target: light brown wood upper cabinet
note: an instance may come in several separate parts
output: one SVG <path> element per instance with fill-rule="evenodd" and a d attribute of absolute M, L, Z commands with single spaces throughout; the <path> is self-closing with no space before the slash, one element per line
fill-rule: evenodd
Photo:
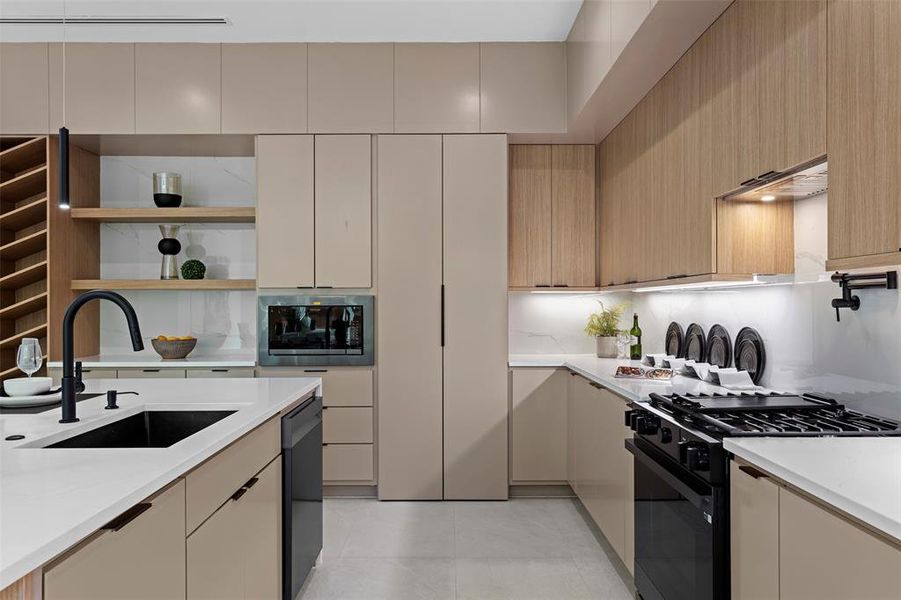
<path fill-rule="evenodd" d="M 371 171 L 371 137 L 367 135 L 321 136 L 315 136 L 315 281 L 317 287 L 354 288 L 367 288 L 372 286 L 371 255 L 372 184 Z"/>
<path fill-rule="evenodd" d="M 480 104 L 479 99 L 479 43 L 397 43 L 395 47 L 394 89 L 395 131 L 400 133 L 479 133 Z"/>
<path fill-rule="evenodd" d="M 135 45 L 135 99 L 136 133 L 171 134 L 218 134 L 220 130 L 221 57 L 219 44 L 170 43 L 140 43 Z"/>
<path fill-rule="evenodd" d="M 873 534 L 830 511 L 817 505 L 786 488 L 779 488 L 779 590 L 781 598 L 795 600 L 841 600 L 852 598 L 863 600 L 880 600 L 901 597 L 901 547 Z"/>
<path fill-rule="evenodd" d="M 305 133 L 307 129 L 307 48 L 305 44 L 295 43 L 264 43 L 260 44 L 222 44 L 222 133 Z"/>
<path fill-rule="evenodd" d="M 271 135 L 256 137 L 257 205 L 256 219 L 257 235 L 257 282 L 259 288 L 282 288 L 314 287 L 314 159 L 313 136 L 298 135 L 280 136 Z"/>
<path fill-rule="evenodd" d="M 566 131 L 566 65 L 565 44 L 560 42 L 544 43 L 498 43 L 480 43 L 481 85 L 481 131 L 514 133 L 521 132 L 542 132 L 553 133 Z"/>
<path fill-rule="evenodd" d="M 826 153 L 826 0 L 787 2 L 779 0 L 739 0 L 737 6 L 742 32 L 739 47 L 739 90 L 738 181 L 733 185 L 771 171 L 779 171 Z"/>
<path fill-rule="evenodd" d="M 731 565 L 731 592 L 733 600 L 779 599 L 779 487 L 767 475 L 752 467 L 732 461 L 730 465 L 730 513 Z"/>
<path fill-rule="evenodd" d="M 510 426 L 511 482 L 533 483 L 538 482 L 562 482 L 567 480 L 567 404 L 564 400 L 567 396 L 567 387 L 570 377 L 567 369 L 519 368 L 511 370 L 511 401 Z"/>
<path fill-rule="evenodd" d="M 308 45 L 308 127 L 310 132 L 325 133 L 389 133 L 394 131 L 394 44 L 340 44 L 314 43 Z"/>
<path fill-rule="evenodd" d="M 511 145 L 510 149 L 509 246 L 509 287 L 591 287 L 596 285 L 595 148 L 590 145 Z"/>
<path fill-rule="evenodd" d="M 892 265 L 901 262 L 901 221 L 897 191 L 901 185 L 901 142 L 898 135 L 901 123 L 898 99 L 901 95 L 901 40 L 897 33 L 901 28 L 901 4 L 890 1 L 864 0 L 830 0 L 828 46 L 829 57 L 828 146 L 829 173 L 828 214 L 828 268 L 838 269 L 860 266 Z"/>
<path fill-rule="evenodd" d="M 187 538 L 187 598 L 198 600 L 240 599 L 245 600 L 276 599 L 281 597 L 280 569 L 281 565 L 281 458 L 277 457 L 242 487 L 243 492 L 228 500 Z"/>
<path fill-rule="evenodd" d="M 0 47 L 0 131 L 4 134 L 35 134 L 48 132 L 49 89 L 48 76 L 48 43 L 2 43 Z"/>
<path fill-rule="evenodd" d="M 184 600 L 186 576 L 185 557 L 185 482 L 180 481 L 143 503 L 144 510 L 130 520 L 124 515 L 81 544 L 43 568 L 43 599 L 48 600 L 72 600 L 88 598 L 95 600 L 143 600 L 149 598 L 164 600 Z M 277 548 L 276 540 L 272 540 L 273 547 Z"/>
<path fill-rule="evenodd" d="M 62 44 L 50 44 L 50 114 L 51 130 L 55 130 L 65 124 L 71 133 L 94 134 L 129 134 L 135 132 L 135 45 L 123 43 L 80 43 L 67 44 L 64 61 Z M 65 93 L 61 82 L 65 75 Z"/>

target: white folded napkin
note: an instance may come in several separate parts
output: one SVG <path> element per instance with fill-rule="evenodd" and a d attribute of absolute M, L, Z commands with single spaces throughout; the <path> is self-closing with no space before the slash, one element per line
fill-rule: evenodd
<path fill-rule="evenodd" d="M 721 369 L 717 372 L 718 384 L 719 385 L 728 389 L 739 390 L 750 390 L 759 388 L 751 378 L 750 374 L 746 371 L 739 371 L 736 369 L 733 368 L 729 369 Z"/>
<path fill-rule="evenodd" d="M 665 361 L 667 367 L 671 368 L 675 371 L 679 372 L 683 369 L 687 361 L 683 358 L 677 358 L 672 356 L 668 356 Z"/>

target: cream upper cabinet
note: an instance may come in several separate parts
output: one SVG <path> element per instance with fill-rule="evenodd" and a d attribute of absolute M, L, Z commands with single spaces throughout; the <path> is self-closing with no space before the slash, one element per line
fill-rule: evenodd
<path fill-rule="evenodd" d="M 280 569 L 281 565 L 281 458 L 277 457 L 243 486 L 187 538 L 187 598 L 194 600 L 275 600 L 281 597 Z"/>
<path fill-rule="evenodd" d="M 507 140 L 505 135 L 446 135 L 443 142 L 443 227 L 445 299 L 444 394 L 444 489 L 446 499 L 506 499 L 508 495 L 507 384 Z"/>
<path fill-rule="evenodd" d="M 394 131 L 394 45 L 389 43 L 371 44 L 339 44 L 316 43 L 308 45 L 308 128 L 310 132 L 334 133 L 389 133 Z"/>
<path fill-rule="evenodd" d="M 372 214 L 371 137 L 367 135 L 320 136 L 315 136 L 315 281 L 317 287 L 354 288 L 369 288 L 372 284 L 371 252 L 372 236 Z"/>
<path fill-rule="evenodd" d="M 479 72 L 479 43 L 400 43 L 395 45 L 395 69 L 394 73 L 395 105 L 395 131 L 399 133 L 475 133 L 479 131 Z"/>
<path fill-rule="evenodd" d="M 567 386 L 569 378 L 568 371 L 563 369 L 519 368 L 511 370 L 511 401 L 510 424 L 511 482 L 562 482 L 567 480 Z"/>
<path fill-rule="evenodd" d="M 779 488 L 779 590 L 781 598 L 793 600 L 883 600 L 901 598 L 901 545 L 887 541 L 785 488 Z"/>
<path fill-rule="evenodd" d="M 136 133 L 173 134 L 177 133 L 220 134 L 220 117 L 221 63 L 220 44 L 166 43 L 140 43 L 135 45 L 135 95 Z"/>
<path fill-rule="evenodd" d="M 566 65 L 565 44 L 560 42 L 542 43 L 481 43 L 481 131 L 515 133 L 519 132 L 542 133 L 566 132 Z"/>
<path fill-rule="evenodd" d="M 280 288 L 314 287 L 314 159 L 313 136 L 296 135 L 256 137 L 257 207 L 256 216 L 257 238 L 257 282 L 259 288 Z"/>
<path fill-rule="evenodd" d="M 160 600 L 184 600 L 186 576 L 185 565 L 185 482 L 181 479 L 175 484 L 115 519 L 98 533 L 43 568 L 43 600 L 145 600 L 149 598 Z"/>
<path fill-rule="evenodd" d="M 379 488 L 379 499 L 442 499 L 442 375 L 443 363 L 441 327 L 442 252 L 442 140 L 439 135 L 378 135 L 378 309 L 377 313 Z M 327 382 L 323 392 L 328 395 Z"/>
<path fill-rule="evenodd" d="M 48 43 L 2 43 L 0 47 L 0 131 L 4 134 L 35 134 L 48 132 L 49 91 L 48 74 L 49 64 Z"/>
<path fill-rule="evenodd" d="M 305 133 L 307 129 L 307 44 L 293 43 L 264 43 L 260 44 L 222 44 L 222 117 L 221 130 L 223 134 L 240 133 Z"/>
<path fill-rule="evenodd" d="M 733 600 L 759 600 L 779 598 L 779 487 L 766 474 L 751 466 L 732 461 L 730 465 L 730 526 L 731 548 L 731 590 Z"/>
<path fill-rule="evenodd" d="M 79 43 L 66 45 L 64 61 L 62 44 L 50 44 L 50 58 L 51 130 L 55 130 L 64 125 L 74 134 L 129 134 L 135 132 L 135 45 L 124 43 Z M 65 87 L 61 84 L 65 76 Z"/>

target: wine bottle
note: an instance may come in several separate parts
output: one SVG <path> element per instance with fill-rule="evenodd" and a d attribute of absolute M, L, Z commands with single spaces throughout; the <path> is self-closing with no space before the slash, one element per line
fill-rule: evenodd
<path fill-rule="evenodd" d="M 641 340 L 642 332 L 639 325 L 637 313 L 633 313 L 633 325 L 630 331 L 631 338 L 630 353 L 630 358 L 633 360 L 642 360 L 642 347 Z"/>

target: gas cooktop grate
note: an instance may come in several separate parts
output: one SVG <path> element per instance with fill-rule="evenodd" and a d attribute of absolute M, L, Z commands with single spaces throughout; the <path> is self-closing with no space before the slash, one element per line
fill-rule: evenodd
<path fill-rule="evenodd" d="M 780 437 L 857 436 L 901 436 L 901 423 L 847 409 L 833 400 L 809 394 L 745 394 L 681 395 L 662 396 L 658 394 L 651 394 L 652 405 L 672 415 L 683 422 L 718 437 L 728 436 L 733 437 L 768 436 Z"/>

